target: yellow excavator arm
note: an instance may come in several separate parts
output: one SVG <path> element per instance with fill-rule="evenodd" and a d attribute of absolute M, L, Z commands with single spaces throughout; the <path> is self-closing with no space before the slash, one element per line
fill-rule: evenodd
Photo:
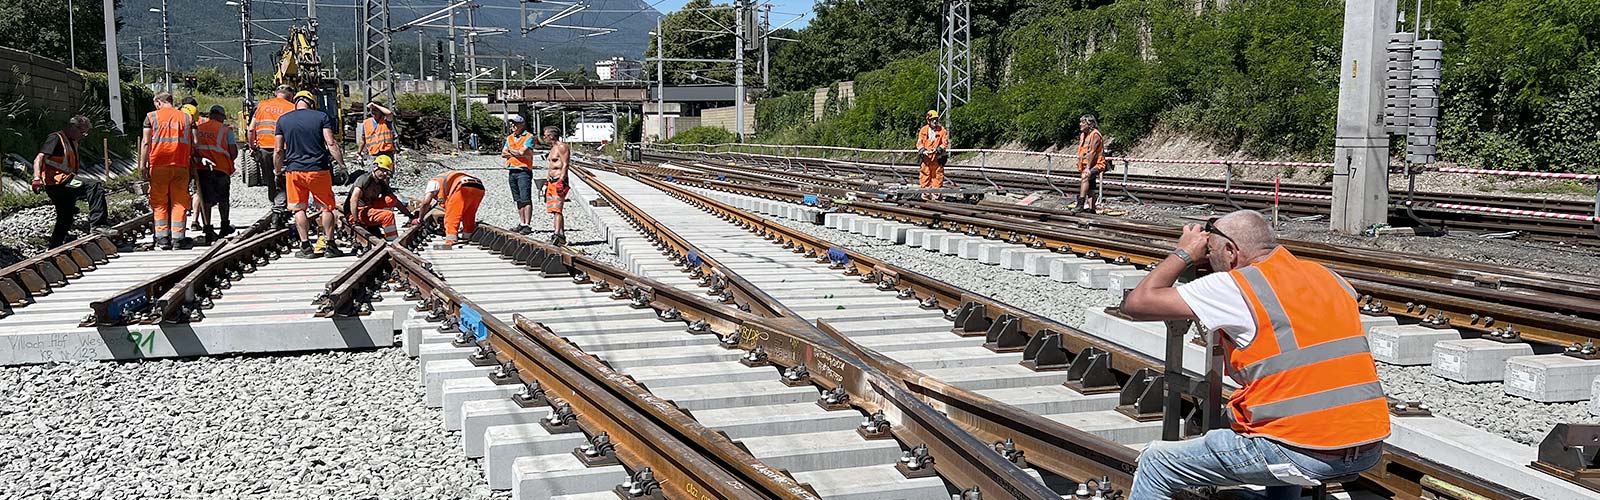
<path fill-rule="evenodd" d="M 300 90 L 310 90 L 317 94 L 320 100 L 318 107 L 331 115 L 335 124 L 342 124 L 335 129 L 336 138 L 343 141 L 343 111 L 340 96 L 340 83 L 336 75 L 324 75 L 317 48 L 318 44 L 314 21 L 310 26 L 292 26 L 285 42 L 279 51 L 274 81 L 277 85 L 290 85 Z"/>

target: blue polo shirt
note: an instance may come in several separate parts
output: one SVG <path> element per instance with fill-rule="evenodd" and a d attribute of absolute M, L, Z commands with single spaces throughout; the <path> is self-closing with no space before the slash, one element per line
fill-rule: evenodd
<path fill-rule="evenodd" d="M 298 109 L 284 114 L 278 118 L 276 127 L 279 149 L 284 151 L 284 171 L 289 172 L 301 171 L 305 172 L 331 170 L 333 156 L 328 152 L 322 130 L 333 130 L 333 123 L 328 114 L 322 111 L 313 109 Z"/>

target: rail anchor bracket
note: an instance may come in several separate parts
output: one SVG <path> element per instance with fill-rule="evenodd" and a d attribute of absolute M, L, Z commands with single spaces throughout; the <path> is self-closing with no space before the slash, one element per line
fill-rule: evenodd
<path fill-rule="evenodd" d="M 1600 425 L 1562 423 L 1556 425 L 1538 447 L 1537 460 L 1529 464 L 1532 468 L 1596 491 L 1600 491 L 1600 466 L 1596 459 L 1600 452 Z"/>

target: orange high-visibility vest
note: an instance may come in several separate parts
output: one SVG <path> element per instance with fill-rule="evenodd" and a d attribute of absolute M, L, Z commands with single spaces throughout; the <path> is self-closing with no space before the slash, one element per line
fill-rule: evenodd
<path fill-rule="evenodd" d="M 918 134 L 917 148 L 925 150 L 928 153 L 932 153 L 937 149 L 942 147 L 948 150 L 950 145 L 948 133 L 948 129 L 944 127 L 940 127 L 930 135 L 930 126 L 924 125 L 920 130 Z"/>
<path fill-rule="evenodd" d="M 145 126 L 151 129 L 153 133 L 148 145 L 149 163 L 150 167 L 189 167 L 193 152 L 189 134 L 192 124 L 189 115 L 176 108 L 164 108 L 148 113 Z"/>
<path fill-rule="evenodd" d="M 234 171 L 233 157 L 229 153 L 228 148 L 229 142 L 233 140 L 233 133 L 230 127 L 220 121 L 213 120 L 202 123 L 196 127 L 196 143 L 195 148 L 200 156 L 211 160 L 215 165 L 215 169 L 231 175 Z"/>
<path fill-rule="evenodd" d="M 1097 130 L 1091 130 L 1089 134 L 1081 138 L 1077 149 L 1078 157 L 1078 169 L 1081 171 L 1091 168 L 1099 168 L 1103 169 L 1107 167 L 1106 159 L 1104 155 L 1104 142 L 1101 133 Z M 1090 156 L 1096 157 L 1095 164 L 1091 166 L 1088 160 Z"/>
<path fill-rule="evenodd" d="M 523 155 L 519 156 L 514 155 L 506 159 L 506 168 L 518 168 L 531 169 L 533 164 L 534 153 L 531 146 L 524 150 Z M 507 149 L 513 149 L 513 145 L 520 145 L 527 144 L 529 139 L 533 134 L 529 131 L 525 130 L 521 135 L 511 134 L 506 137 L 506 141 Z"/>
<path fill-rule="evenodd" d="M 364 139 L 367 145 L 367 152 L 371 155 L 396 151 L 394 134 L 388 123 L 380 123 L 374 118 L 368 118 L 364 124 Z"/>
<path fill-rule="evenodd" d="M 1234 417 L 1233 429 L 1247 435 L 1258 435 L 1301 448 L 1335 450 L 1381 441 L 1391 433 L 1386 401 L 1360 320 L 1355 292 L 1345 280 L 1319 264 L 1301 261 L 1280 247 L 1262 262 L 1230 272 L 1250 306 L 1256 320 L 1257 333 L 1249 345 L 1241 349 L 1232 342 L 1224 342 L 1232 375 L 1244 386 L 1228 401 Z"/>
<path fill-rule="evenodd" d="M 276 148 L 277 144 L 276 131 L 276 122 L 281 115 L 294 110 L 294 105 L 285 99 L 276 98 L 260 101 L 254 114 L 255 126 L 253 130 L 256 135 L 255 145 L 260 148 Z"/>
<path fill-rule="evenodd" d="M 479 184 L 481 187 L 481 180 L 465 172 L 459 171 L 448 171 L 431 179 L 439 184 L 440 189 L 436 199 L 441 203 L 446 200 L 453 194 L 458 191 L 461 186 L 468 183 Z"/>
<path fill-rule="evenodd" d="M 79 159 L 76 145 L 69 141 L 63 132 L 57 131 L 56 134 L 61 145 L 62 155 L 56 156 L 46 155 L 41 173 L 43 185 L 59 185 L 67 182 L 77 173 L 79 166 Z"/>

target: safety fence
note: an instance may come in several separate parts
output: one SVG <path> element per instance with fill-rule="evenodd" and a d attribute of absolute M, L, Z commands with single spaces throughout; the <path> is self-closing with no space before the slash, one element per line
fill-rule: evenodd
<path fill-rule="evenodd" d="M 1236 207 L 1230 195 L 1254 195 L 1281 198 L 1332 200 L 1332 195 L 1284 192 L 1277 188 L 1281 183 L 1281 169 L 1286 168 L 1333 168 L 1335 163 L 1220 159 L 1180 159 L 1107 156 L 1108 161 L 1124 163 L 1121 181 L 1107 180 L 1106 184 L 1125 188 L 1154 189 L 1219 193 Z M 900 155 L 917 155 L 916 149 L 884 149 L 807 145 L 733 144 L 678 144 L 656 143 L 648 146 L 653 149 L 675 152 L 754 158 L 781 162 L 804 161 L 843 166 L 862 163 L 867 156 L 890 159 Z M 1407 175 L 1428 172 L 1597 182 L 1595 207 L 1591 215 L 1494 207 L 1465 203 L 1415 202 L 1415 188 L 1408 188 L 1405 199 L 1397 204 L 1408 209 L 1418 208 L 1588 222 L 1600 224 L 1600 174 L 1520 171 L 1437 166 L 1410 170 Z M 1163 164 L 1224 166 L 1224 187 L 1214 187 L 1134 182 L 1127 178 L 1129 164 Z M 952 154 L 976 154 L 978 165 L 950 166 L 951 169 L 975 169 L 983 174 L 1014 169 L 988 167 L 989 155 L 1001 155 L 1040 158 L 1044 160 L 1047 179 L 1062 160 L 1075 169 L 1079 157 L 1075 154 L 1030 151 L 976 148 L 947 150 Z M 1240 189 L 1232 187 L 1235 175 L 1233 167 L 1267 167 L 1280 169 L 1274 180 L 1274 190 Z M 845 158 L 814 153 L 842 153 Z M 1037 174 L 1042 169 L 1026 169 Z"/>

